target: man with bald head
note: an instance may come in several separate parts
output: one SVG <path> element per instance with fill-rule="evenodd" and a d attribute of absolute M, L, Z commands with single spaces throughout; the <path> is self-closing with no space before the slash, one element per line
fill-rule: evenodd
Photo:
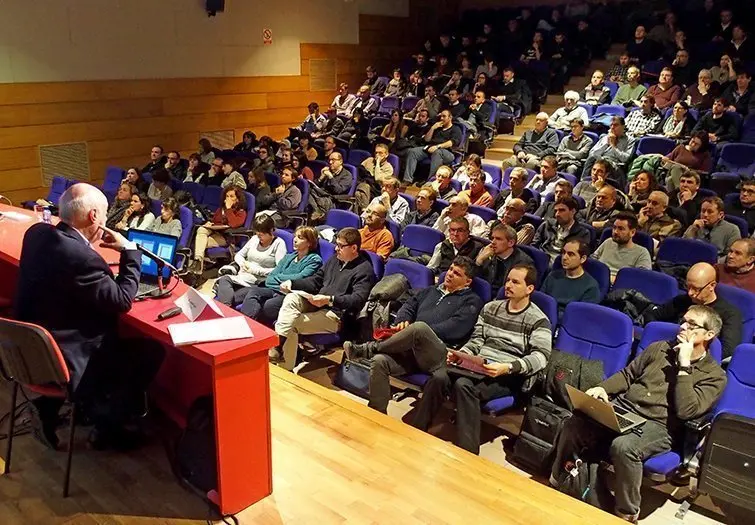
<path fill-rule="evenodd" d="M 654 191 L 649 195 L 647 203 L 640 211 L 638 217 L 639 230 L 648 234 L 653 238 L 656 249 L 659 243 L 669 236 L 677 236 L 681 233 L 682 227 L 679 221 L 670 217 L 667 212 L 669 198 L 667 194 L 661 191 Z"/>
<path fill-rule="evenodd" d="M 584 220 L 600 233 L 604 227 L 610 226 L 613 220 L 621 211 L 617 204 L 617 191 L 613 186 L 606 184 L 598 191 L 593 199 L 586 208 L 585 213 Z"/>
<path fill-rule="evenodd" d="M 737 307 L 716 295 L 717 277 L 716 269 L 708 263 L 700 263 L 693 265 L 686 275 L 687 293 L 679 295 L 664 305 L 656 306 L 646 313 L 645 322 L 655 321 L 680 322 L 685 313 L 694 304 L 707 306 L 718 312 L 723 322 L 723 326 L 719 336 L 722 346 L 723 358 L 731 357 L 735 347 L 742 342 L 742 317 Z"/>
<path fill-rule="evenodd" d="M 502 168 L 521 166 L 530 169 L 538 169 L 540 166 L 541 159 L 547 155 L 555 155 L 559 142 L 558 136 L 555 130 L 548 128 L 548 113 L 541 112 L 536 115 L 534 129 L 525 132 L 513 148 L 514 155 L 502 162 Z"/>
<path fill-rule="evenodd" d="M 130 341 L 119 338 L 117 331 L 118 317 L 130 309 L 138 288 L 142 261 L 136 245 L 105 226 L 108 205 L 105 195 L 94 186 L 79 183 L 66 190 L 59 200 L 60 221 L 56 227 L 41 223 L 29 227 L 23 241 L 15 309 L 18 320 L 40 325 L 49 330 L 60 348 L 71 374 L 71 385 L 78 408 L 84 410 L 96 424 L 89 439 L 94 448 L 128 449 L 138 445 L 141 440 L 139 434 L 125 428 L 128 418 L 139 412 L 138 404 L 162 361 L 163 351 L 160 345 L 148 340 Z M 59 411 L 63 403 L 59 398 L 38 397 L 32 401 L 32 423 L 35 437 L 54 450 L 59 445 L 56 431 Z M 120 252 L 117 278 L 94 246 L 102 240 L 101 246 Z"/>
<path fill-rule="evenodd" d="M 359 230 L 361 238 L 361 249 L 376 253 L 385 261 L 393 250 L 394 240 L 391 232 L 387 229 L 386 224 L 388 210 L 383 204 L 377 203 L 371 203 L 367 208 L 363 215 L 365 226 Z"/>

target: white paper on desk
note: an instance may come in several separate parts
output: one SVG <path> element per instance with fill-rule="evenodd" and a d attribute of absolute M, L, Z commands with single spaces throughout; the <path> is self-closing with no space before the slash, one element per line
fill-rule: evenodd
<path fill-rule="evenodd" d="M 225 317 L 222 311 L 213 298 L 203 294 L 192 288 L 188 288 L 184 294 L 174 301 L 174 304 L 179 307 L 186 316 L 192 321 L 196 320 L 208 306 L 220 317 Z"/>
<path fill-rule="evenodd" d="M 230 340 L 253 337 L 253 333 L 244 316 L 233 316 L 235 317 L 213 319 L 204 321 L 172 324 L 167 327 L 175 346 L 208 342 Z"/>
<path fill-rule="evenodd" d="M 13 211 L 3 211 L 0 215 L 8 219 L 22 222 L 26 222 L 36 219 L 32 216 L 21 213 Z"/>

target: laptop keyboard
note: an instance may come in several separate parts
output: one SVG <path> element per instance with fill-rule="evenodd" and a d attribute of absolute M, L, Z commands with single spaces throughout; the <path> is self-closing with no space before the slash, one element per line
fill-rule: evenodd
<path fill-rule="evenodd" d="M 622 429 L 626 428 L 634 423 L 633 421 L 629 419 L 618 414 L 616 414 L 620 429 Z"/>

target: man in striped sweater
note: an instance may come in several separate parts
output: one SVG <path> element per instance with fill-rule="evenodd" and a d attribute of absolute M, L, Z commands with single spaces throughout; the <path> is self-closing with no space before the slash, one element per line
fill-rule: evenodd
<path fill-rule="evenodd" d="M 527 264 L 516 264 L 509 271 L 505 284 L 505 300 L 489 302 L 485 305 L 477 320 L 470 340 L 459 351 L 485 358 L 485 376 L 473 377 L 452 366 L 460 359 L 450 351 L 447 355 L 448 368 L 435 373 L 426 383 L 413 425 L 426 431 L 450 392 L 457 405 L 457 445 L 475 454 L 479 453 L 481 404 L 493 399 L 514 394 L 531 389 L 539 371 L 545 368 L 552 346 L 552 332 L 548 318 L 530 299 L 536 284 L 537 272 L 534 266 Z"/>

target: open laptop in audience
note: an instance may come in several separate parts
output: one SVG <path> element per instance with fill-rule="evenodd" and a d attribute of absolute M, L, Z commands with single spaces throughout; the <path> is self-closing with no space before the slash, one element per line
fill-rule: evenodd
<path fill-rule="evenodd" d="M 621 434 L 625 434 L 644 424 L 646 420 L 640 416 L 626 410 L 621 407 L 611 403 L 607 403 L 602 400 L 595 398 L 568 384 L 566 386 L 569 397 L 574 409 L 584 413 L 597 422 Z"/>
<path fill-rule="evenodd" d="M 163 259 L 172 265 L 175 265 L 175 258 L 177 247 L 178 238 L 174 236 L 153 232 L 143 231 L 132 228 L 128 230 L 128 240 L 132 241 L 150 251 Z M 137 297 L 143 297 L 148 295 L 158 289 L 158 266 L 156 262 L 142 254 L 141 267 L 141 274 Z M 170 271 L 164 267 L 162 276 L 166 283 L 170 275 Z"/>
<path fill-rule="evenodd" d="M 449 373 L 477 379 L 482 379 L 489 377 L 484 366 L 487 363 L 485 359 L 476 355 L 472 355 L 454 350 L 449 350 L 461 360 L 456 363 L 450 363 L 447 367 Z"/>

